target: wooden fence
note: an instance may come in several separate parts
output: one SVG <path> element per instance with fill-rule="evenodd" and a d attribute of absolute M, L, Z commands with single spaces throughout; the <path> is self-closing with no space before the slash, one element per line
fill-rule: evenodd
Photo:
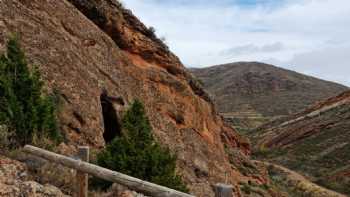
<path fill-rule="evenodd" d="M 77 193 L 77 197 L 88 197 L 88 174 L 92 175 L 96 177 L 122 185 L 127 187 L 131 190 L 150 196 L 159 197 L 195 197 L 192 195 L 181 192 L 162 186 L 158 185 L 145 181 L 120 173 L 111 170 L 89 163 L 89 147 L 79 147 L 78 155 L 79 159 L 75 159 L 62 155 L 57 154 L 43 149 L 28 145 L 26 145 L 23 150 L 25 152 L 52 162 L 57 163 L 70 168 L 77 170 L 77 182 L 78 186 Z M 216 184 L 215 189 L 216 197 L 233 197 L 232 188 L 233 187 L 221 184 Z"/>

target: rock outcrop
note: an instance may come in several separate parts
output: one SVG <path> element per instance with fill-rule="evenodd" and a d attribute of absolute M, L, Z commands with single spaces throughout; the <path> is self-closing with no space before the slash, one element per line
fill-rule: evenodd
<path fill-rule="evenodd" d="M 163 145 L 167 146 L 178 155 L 178 168 L 185 181 L 189 184 L 191 192 L 199 196 L 213 196 L 211 185 L 218 182 L 227 182 L 235 185 L 236 194 L 241 195 L 237 183 L 241 181 L 245 182 L 249 180 L 262 184 L 260 175 L 250 176 L 242 174 L 238 168 L 232 167 L 226 150 L 234 150 L 238 156 L 246 159 L 250 151 L 249 143 L 232 129 L 224 124 L 222 118 L 218 116 L 213 105 L 208 96 L 186 70 L 176 56 L 169 51 L 165 45 L 128 10 L 115 1 L 105 0 L 70 0 L 3 0 L 0 4 L 0 52 L 4 51 L 8 36 L 14 33 L 18 34 L 22 46 L 30 63 L 38 66 L 49 91 L 59 95 L 61 101 L 60 112 L 60 124 L 67 143 L 71 145 L 89 145 L 95 147 L 103 147 L 105 143 L 103 137 L 104 130 L 100 96 L 102 89 L 108 90 L 109 95 L 121 96 L 125 105 L 113 104 L 119 119 L 127 106 L 135 99 L 139 99 L 144 102 L 146 109 L 156 137 Z M 230 158 L 234 160 L 241 158 Z"/>
<path fill-rule="evenodd" d="M 28 174 L 26 166 L 22 163 L 2 156 L 0 156 L 0 197 L 20 197 L 24 196 L 29 197 L 69 197 L 63 194 L 59 189 L 53 186 L 49 185 L 42 185 L 36 182 L 28 180 Z"/>

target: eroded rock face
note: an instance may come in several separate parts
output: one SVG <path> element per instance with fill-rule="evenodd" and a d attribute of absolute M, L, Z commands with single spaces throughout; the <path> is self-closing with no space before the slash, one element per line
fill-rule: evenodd
<path fill-rule="evenodd" d="M 170 147 L 172 151 L 178 155 L 178 168 L 193 193 L 199 196 L 213 196 L 211 184 L 227 181 L 233 184 L 249 179 L 231 166 L 224 147 L 239 151 L 246 155 L 250 152 L 249 143 L 237 135 L 234 130 L 226 126 L 216 112 L 208 96 L 197 84 L 187 72 L 179 60 L 140 22 L 131 13 L 112 1 L 72 1 L 74 5 L 64 0 L 3 0 L 0 4 L 0 51 L 4 51 L 6 40 L 11 33 L 18 33 L 20 41 L 30 63 L 38 66 L 48 87 L 48 91 L 54 91 L 60 95 L 62 103 L 60 115 L 61 129 L 67 139 L 67 143 L 75 145 L 81 144 L 97 147 L 104 147 L 103 132 L 103 123 L 100 99 L 101 89 L 106 88 L 109 94 L 115 96 L 121 96 L 125 102 L 124 106 L 116 104 L 114 106 L 119 116 L 134 99 L 140 99 L 144 103 L 156 137 L 163 144 Z M 96 17 L 91 17 L 88 13 L 90 8 L 96 11 Z M 84 12 L 88 17 L 83 16 Z"/>
<path fill-rule="evenodd" d="M 59 189 L 53 186 L 49 185 L 42 185 L 36 182 L 32 181 L 28 181 L 28 173 L 25 165 L 17 161 L 12 160 L 2 156 L 0 156 L 0 196 L 5 197 L 20 197 L 24 196 L 29 197 L 69 197 L 63 194 Z"/>

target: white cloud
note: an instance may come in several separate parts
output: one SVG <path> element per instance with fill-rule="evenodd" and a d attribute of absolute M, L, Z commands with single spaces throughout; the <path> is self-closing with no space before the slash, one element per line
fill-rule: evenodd
<path fill-rule="evenodd" d="M 284 45 L 280 42 L 274 42 L 276 43 L 267 44 L 262 46 L 258 46 L 253 44 L 244 45 L 240 46 L 236 46 L 232 48 L 223 51 L 219 54 L 226 56 L 234 56 L 246 54 L 266 53 L 278 52 L 284 49 Z"/>
<path fill-rule="evenodd" d="M 302 72 L 308 72 L 320 77 L 326 77 L 327 79 L 350 84 L 344 77 L 344 73 L 350 73 L 350 66 L 346 63 L 350 61 L 350 42 L 348 38 L 350 34 L 350 0 L 286 0 L 277 5 L 270 3 L 275 1 L 268 1 L 269 3 L 246 7 L 234 2 L 234 0 L 222 0 L 218 1 L 200 0 L 189 1 L 179 0 L 168 1 L 162 0 L 128 0 L 124 2 L 147 25 L 156 27 L 158 36 L 165 36 L 170 47 L 182 60 L 187 66 L 204 66 L 239 61 L 262 61 L 268 59 L 284 67 Z M 332 61 L 332 72 L 327 68 Z"/>
<path fill-rule="evenodd" d="M 299 71 L 309 75 L 318 76 L 324 79 L 334 81 L 345 84 L 349 85 L 350 83 L 349 70 L 350 72 L 350 65 L 349 58 L 350 46 L 346 46 L 342 47 L 336 46 L 338 47 L 331 47 L 323 49 L 297 54 L 294 57 L 287 61 L 279 61 L 275 59 L 266 60 L 268 63 L 280 65 L 284 67 Z"/>

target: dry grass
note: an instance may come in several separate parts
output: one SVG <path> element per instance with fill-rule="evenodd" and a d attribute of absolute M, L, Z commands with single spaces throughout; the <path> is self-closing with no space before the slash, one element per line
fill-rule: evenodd
<path fill-rule="evenodd" d="M 268 170 L 271 178 L 274 182 L 285 188 L 288 188 L 290 194 L 291 192 L 292 196 L 318 197 L 346 197 L 345 195 L 332 191 L 317 185 L 317 184 L 311 182 L 301 175 L 295 172 L 281 166 L 265 162 L 264 163 L 267 167 L 268 165 Z"/>

